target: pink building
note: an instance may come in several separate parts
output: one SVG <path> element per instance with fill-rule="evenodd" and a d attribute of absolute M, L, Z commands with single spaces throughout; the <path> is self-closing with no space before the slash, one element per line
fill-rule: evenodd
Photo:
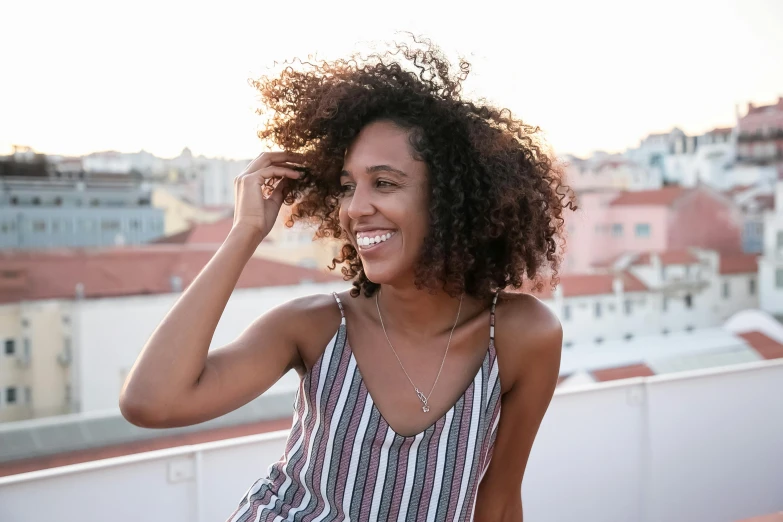
<path fill-rule="evenodd" d="M 567 217 L 567 249 L 562 272 L 567 273 L 589 272 L 626 253 L 661 252 L 697 247 L 726 252 L 742 252 L 742 215 L 730 199 L 706 186 L 701 185 L 693 188 L 667 187 L 661 189 L 630 192 L 606 191 L 583 192 L 578 195 L 579 211 Z"/>

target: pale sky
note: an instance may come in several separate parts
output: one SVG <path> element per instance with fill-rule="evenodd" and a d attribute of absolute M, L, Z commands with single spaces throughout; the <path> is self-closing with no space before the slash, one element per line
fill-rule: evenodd
<path fill-rule="evenodd" d="M 0 48 L 4 49 L 0 78 L 0 152 L 6 153 L 11 144 L 28 145 L 38 151 L 53 154 L 85 154 L 96 150 L 149 151 L 161 157 L 174 157 L 187 145 L 196 154 L 250 159 L 263 150 L 255 131 L 260 122 L 255 94 L 247 82 L 277 60 L 317 53 L 321 57 L 337 57 L 373 41 L 393 39 L 396 31 L 407 30 L 430 37 L 452 56 L 466 56 L 473 64 L 473 73 L 466 86 L 469 92 L 512 110 L 515 116 L 542 127 L 556 152 L 585 155 L 594 150 L 619 151 L 636 144 L 644 135 L 678 126 L 691 134 L 734 124 L 735 103 L 774 103 L 783 93 L 783 0 L 660 0 L 642 3 L 625 0 L 435 2 L 422 0 L 381 3 L 337 0 L 187 2 L 168 0 L 136 0 L 124 3 L 77 0 L 26 0 L 4 4 Z"/>

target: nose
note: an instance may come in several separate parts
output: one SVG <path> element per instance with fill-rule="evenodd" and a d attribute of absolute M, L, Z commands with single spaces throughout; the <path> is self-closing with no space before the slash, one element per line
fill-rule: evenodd
<path fill-rule="evenodd" d="M 347 203 L 347 207 L 346 211 L 351 220 L 357 220 L 362 217 L 368 216 L 374 214 L 376 210 L 373 203 L 371 191 L 366 187 L 366 183 L 357 185 Z"/>

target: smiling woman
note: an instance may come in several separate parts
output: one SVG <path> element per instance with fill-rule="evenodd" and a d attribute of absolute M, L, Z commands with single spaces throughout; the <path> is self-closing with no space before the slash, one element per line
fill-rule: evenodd
<path fill-rule="evenodd" d="M 263 393 L 288 370 L 296 369 L 301 379 L 294 407 L 294 420 L 283 457 L 248 489 L 230 520 L 405 520 L 518 522 L 522 520 L 521 487 L 529 452 L 556 385 L 562 339 L 560 323 L 542 303 L 517 289 L 542 285 L 544 277 L 556 285 L 564 207 L 574 208 L 558 173 L 536 137 L 536 129 L 513 118 L 509 111 L 464 100 L 459 93 L 470 68 L 464 61 L 453 76 L 446 61 L 430 42 L 415 42 L 382 55 L 308 64 L 254 82 L 272 116 L 260 134 L 286 151 L 261 153 L 236 180 L 235 224 L 225 243 L 151 336 L 127 379 L 120 403 L 126 418 L 145 427 L 166 427 L 197 423 L 227 413 Z M 333 263 L 354 286 L 348 291 L 292 300 L 259 317 L 234 343 L 209 352 L 210 339 L 245 263 L 273 225 L 283 203 L 293 205 L 289 226 L 300 220 L 319 223 L 317 235 L 342 241 L 342 250 Z"/>

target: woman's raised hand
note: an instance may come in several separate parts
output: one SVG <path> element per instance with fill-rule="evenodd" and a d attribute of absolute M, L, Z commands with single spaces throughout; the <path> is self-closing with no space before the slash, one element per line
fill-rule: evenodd
<path fill-rule="evenodd" d="M 299 153 L 284 152 L 265 152 L 256 157 L 234 181 L 235 193 L 234 228 L 246 227 L 253 231 L 259 242 L 268 235 L 274 224 L 279 213 L 289 183 L 286 178 L 298 179 L 304 174 L 292 168 L 296 164 L 301 164 L 304 158 Z M 277 181 L 276 185 L 269 194 L 271 186 Z"/>

